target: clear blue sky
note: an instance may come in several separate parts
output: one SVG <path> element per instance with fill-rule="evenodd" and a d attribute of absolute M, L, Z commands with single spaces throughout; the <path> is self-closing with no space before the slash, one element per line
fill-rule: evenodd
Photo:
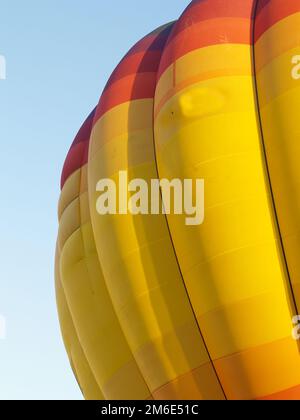
<path fill-rule="evenodd" d="M 158 26 L 179 17 L 190 0 L 117 0 L 113 1 L 95 0 L 0 0 L 0 54 L 7 58 L 7 81 L 0 80 L 0 133 L 1 155 L 0 172 L 1 188 L 0 219 L 0 314 L 5 316 L 7 324 L 7 340 L 0 340 L 0 399 L 82 399 L 81 395 L 71 372 L 61 339 L 57 318 L 54 292 L 53 265 L 57 226 L 56 212 L 61 168 L 67 151 L 73 138 L 84 119 L 97 102 L 103 87 L 111 72 L 130 47 L 140 38 Z"/>

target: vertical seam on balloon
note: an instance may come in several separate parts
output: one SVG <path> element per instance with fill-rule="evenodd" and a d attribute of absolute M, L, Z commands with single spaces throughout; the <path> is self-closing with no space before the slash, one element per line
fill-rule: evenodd
<path fill-rule="evenodd" d="M 200 327 L 194 308 L 192 304 L 191 298 L 187 288 L 181 268 L 178 257 L 176 251 L 174 242 L 172 237 L 168 219 L 167 215 L 164 215 L 171 244 L 180 275 L 186 294 L 194 319 L 200 335 L 202 339 L 206 352 L 210 361 L 218 382 L 220 386 L 222 392 L 226 400 L 227 400 L 226 394 L 220 379 L 217 373 L 217 371 L 209 351 Z M 154 149 L 155 163 L 158 177 L 160 178 L 158 166 L 157 156 L 156 149 L 155 136 L 153 132 Z M 162 192 L 160 186 L 160 195 L 162 200 Z"/>
<path fill-rule="evenodd" d="M 220 379 L 218 375 L 217 370 L 210 354 L 199 324 L 194 308 L 192 304 L 191 298 L 186 285 L 179 261 L 176 251 L 175 245 L 173 240 L 169 223 L 167 215 L 165 213 L 164 217 L 166 221 L 166 224 L 169 235 L 171 246 L 173 250 L 175 258 L 182 282 L 189 304 L 197 327 L 201 338 L 213 370 L 215 374 L 218 383 L 223 394 L 225 399 L 228 400 L 226 395 L 225 390 Z M 154 158 L 156 170 L 159 180 L 160 178 L 158 162 L 155 138 L 155 117 L 154 119 L 155 113 L 155 99 L 153 102 L 153 142 Z M 175 86 L 175 78 L 176 60 L 173 66 L 173 76 L 174 88 Z M 162 201 L 162 192 L 160 186 L 160 195 Z"/>
<path fill-rule="evenodd" d="M 59 275 L 56 279 L 57 283 L 59 283 L 63 297 L 64 302 L 72 323 L 72 327 L 74 328 L 75 336 L 75 340 L 77 339 L 79 345 L 83 355 L 85 358 L 90 370 L 93 377 L 100 393 L 104 400 L 104 396 L 102 391 L 96 380 L 95 376 L 90 367 L 88 363 L 87 358 L 82 345 L 79 339 L 78 333 L 75 327 L 75 323 L 68 303 L 66 293 L 64 289 L 62 280 L 62 276 L 60 272 L 60 267 L 61 253 L 58 251 L 56 251 L 56 255 L 59 273 Z M 75 366 L 74 359 L 72 355 L 72 340 L 70 343 L 70 348 L 68 349 L 64 341 L 65 347 L 68 354 L 69 361 L 74 375 L 79 388 L 84 398 L 87 399 L 86 394 L 83 389 L 80 383 L 78 374 Z M 62 337 L 63 339 L 63 328 L 61 322 L 61 327 Z M 60 317 L 58 312 L 59 322 L 60 322 Z"/>
<path fill-rule="evenodd" d="M 130 353 L 132 357 L 132 360 L 135 364 L 137 370 L 145 386 L 148 391 L 150 398 L 153 398 L 153 395 L 144 376 L 132 349 L 132 348 L 124 331 L 123 331 L 121 322 L 113 301 L 111 294 L 110 289 L 107 284 L 107 282 L 102 268 L 95 236 L 94 232 L 93 219 L 91 213 L 90 205 L 90 201 L 89 176 L 89 165 L 91 158 L 91 138 L 96 124 L 98 120 L 96 120 L 97 110 L 98 107 L 96 107 L 96 111 L 93 120 L 92 125 L 92 129 L 90 135 L 90 140 L 88 143 L 88 150 L 87 179 L 87 184 L 88 198 L 90 221 L 92 228 L 93 240 L 95 241 L 95 245 L 97 258 L 101 272 L 102 272 L 106 290 L 109 297 L 113 312 L 117 320 L 122 335 Z"/>
<path fill-rule="evenodd" d="M 87 260 L 88 254 L 82 230 L 82 217 L 80 195 L 79 196 L 79 207 L 80 233 L 83 245 L 84 257 L 84 263 L 86 267 L 88 274 L 89 279 L 87 280 L 91 288 L 92 286 L 92 276 Z M 150 390 L 137 363 L 137 362 L 125 336 L 123 332 L 124 339 L 132 355 L 133 360 L 134 360 L 138 370 L 145 385 L 148 390 L 150 395 L 152 395 Z M 82 345 L 82 349 L 85 355 L 88 364 L 102 395 L 104 396 L 104 392 L 97 379 L 93 369 L 89 361 L 89 360 L 87 355 Z M 110 299 L 115 315 L 118 320 L 118 324 L 122 332 L 121 325 L 117 316 L 111 297 Z M 82 167 L 81 165 L 80 172 L 80 181 L 79 194 L 82 186 Z M 89 139 L 85 147 L 87 147 L 89 152 L 90 147 L 90 143 L 91 133 Z M 102 271 L 97 250 L 96 248 L 96 253 L 99 264 L 100 269 Z M 82 164 L 83 165 L 86 149 L 82 156 Z M 89 207 L 89 212 L 90 220 L 91 222 L 91 215 Z M 108 289 L 105 283 L 106 288 L 108 292 Z M 93 238 L 94 240 L 94 233 Z M 109 296 L 111 295 L 108 293 Z"/>
<path fill-rule="evenodd" d="M 84 151 L 82 154 L 81 161 L 81 165 L 79 171 L 79 177 L 78 194 L 79 204 L 78 208 L 79 216 L 79 222 L 80 224 L 79 229 L 83 247 L 84 256 L 87 256 L 85 242 L 82 230 L 82 222 L 81 201 L 81 197 L 82 177 L 82 168 L 84 160 L 85 150 L 86 147 L 88 147 L 86 144 L 84 147 Z M 99 384 L 94 371 L 91 365 L 87 354 L 85 349 L 80 340 L 75 321 L 73 317 L 67 301 L 67 297 L 66 296 L 66 301 L 68 308 L 74 327 L 78 340 L 79 343 L 91 373 L 97 385 L 102 396 L 104 397 L 103 389 L 101 388 L 100 384 Z M 90 273 L 88 265 L 86 261 L 84 261 L 90 278 Z M 79 385 L 79 386 L 81 390 L 82 391 L 80 384 Z M 85 397 L 84 393 L 82 392 L 83 393 L 84 397 Z"/>
<path fill-rule="evenodd" d="M 287 256 L 285 251 L 283 239 L 281 233 L 280 224 L 275 201 L 275 198 L 272 186 L 271 176 L 269 168 L 266 147 L 264 139 L 264 133 L 261 113 L 260 110 L 260 103 L 258 90 L 257 73 L 257 66 L 255 52 L 255 47 L 256 45 L 255 38 L 257 18 L 257 13 L 259 2 L 261 0 L 255 0 L 253 8 L 252 17 L 253 21 L 252 26 L 251 53 L 252 57 L 253 75 L 253 80 L 254 92 L 257 114 L 261 143 L 260 141 L 263 156 L 263 160 L 265 171 L 266 176 L 271 197 L 271 203 L 274 215 L 275 227 L 279 240 L 282 257 L 282 262 L 285 268 L 287 279 L 287 284 L 291 300 L 297 313 L 299 313 L 295 296 L 292 282 L 288 264 Z"/>
<path fill-rule="evenodd" d="M 173 88 L 177 87 L 176 86 L 176 60 L 173 64 Z"/>

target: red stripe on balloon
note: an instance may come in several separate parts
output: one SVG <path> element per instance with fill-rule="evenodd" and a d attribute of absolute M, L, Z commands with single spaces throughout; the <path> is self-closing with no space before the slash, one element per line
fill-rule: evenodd
<path fill-rule="evenodd" d="M 183 31 L 184 31 L 189 27 L 203 21 L 212 19 L 225 18 L 244 18 L 248 19 L 252 17 L 254 10 L 255 0 L 194 0 L 187 8 L 175 26 L 168 42 L 170 42 Z"/>
<path fill-rule="evenodd" d="M 135 100 L 153 98 L 154 96 L 156 84 L 156 72 L 152 72 L 150 73 L 140 73 L 131 75 L 118 81 L 109 87 L 109 89 L 104 92 L 100 100 L 95 117 L 95 122 L 111 109 L 123 103 Z"/>
<path fill-rule="evenodd" d="M 123 59 L 113 73 L 103 92 L 98 105 L 94 122 L 95 123 L 107 112 L 113 108 L 124 103 L 134 100 L 145 99 L 153 99 L 155 93 L 157 74 L 158 69 L 162 53 L 173 25 L 169 24 L 147 36 L 135 45 Z"/>
<path fill-rule="evenodd" d="M 255 42 L 269 29 L 281 20 L 282 20 L 293 14 L 300 12 L 300 0 L 259 0 L 255 23 Z"/>
<path fill-rule="evenodd" d="M 196 23 L 192 25 L 185 30 L 180 32 L 178 36 L 170 41 L 166 47 L 162 58 L 158 74 L 159 79 L 166 69 L 177 60 L 189 53 L 195 50 L 213 45 L 233 43 L 236 44 L 251 44 L 252 40 L 252 36 L 251 25 L 244 19 L 238 18 L 222 18 L 218 19 L 212 19 Z"/>
<path fill-rule="evenodd" d="M 69 151 L 65 161 L 62 173 L 61 180 L 61 190 L 69 177 L 80 168 L 87 163 L 90 137 L 92 129 L 95 109 L 89 116 L 84 123 L 75 138 Z"/>
<path fill-rule="evenodd" d="M 127 56 L 116 69 L 113 73 L 108 82 L 106 86 L 104 92 L 109 88 L 115 83 L 119 80 L 127 76 L 138 73 L 153 72 L 157 72 L 159 62 L 161 55 L 161 51 L 149 51 L 146 55 L 144 51 L 131 55 Z"/>

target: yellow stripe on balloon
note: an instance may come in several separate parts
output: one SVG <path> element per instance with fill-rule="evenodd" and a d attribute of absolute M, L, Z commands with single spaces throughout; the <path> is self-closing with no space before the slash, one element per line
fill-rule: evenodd
<path fill-rule="evenodd" d="M 299 46 L 299 37 L 300 13 L 296 13 L 280 21 L 267 30 L 259 39 L 255 44 L 255 51 L 256 71 L 258 72 L 269 63 L 280 56 L 293 49 Z"/>
<path fill-rule="evenodd" d="M 88 356 L 88 360 L 100 384 L 106 399 L 123 399 L 128 400 L 133 398 L 144 399 L 149 397 L 148 390 L 127 347 L 111 305 L 110 299 L 103 281 L 97 255 L 92 238 L 92 226 L 88 224 L 83 226 L 68 239 L 63 249 L 60 263 L 64 289 L 79 337 Z"/>
<path fill-rule="evenodd" d="M 288 93 L 288 91 L 296 89 L 297 91 L 293 93 L 297 98 L 298 88 L 298 84 L 292 76 L 292 71 L 295 66 L 292 62 L 293 57 L 298 56 L 300 57 L 300 45 L 292 49 L 279 56 L 264 67 L 257 74 L 257 83 L 258 89 L 260 110 L 263 110 L 267 104 L 278 97 Z"/>
<path fill-rule="evenodd" d="M 95 379 L 78 338 L 67 303 L 61 282 L 59 265 L 60 255 L 58 248 L 57 247 L 56 255 L 55 272 L 56 270 L 55 280 L 56 292 L 56 296 L 59 318 L 64 344 L 69 357 L 72 368 L 73 368 L 74 374 L 82 391 L 84 398 L 88 400 L 104 400 L 104 397 Z"/>
<path fill-rule="evenodd" d="M 267 367 L 250 366 L 249 378 L 242 376 L 243 369 L 237 357 L 233 359 L 230 379 L 221 367 L 221 360 L 235 354 L 241 355 L 255 348 L 284 339 L 291 335 L 293 307 L 288 288 L 288 281 L 275 220 L 263 151 L 255 98 L 251 45 L 240 47 L 244 53 L 237 56 L 232 70 L 243 69 L 243 74 L 230 75 L 228 71 L 229 64 L 236 48 L 229 44 L 219 46 L 218 65 L 224 72 L 223 76 L 195 81 L 183 90 L 178 91 L 175 84 L 173 95 L 160 110 L 155 121 L 155 139 L 159 174 L 161 178 L 204 179 L 206 191 L 206 216 L 203 226 L 189 228 L 185 226 L 183 217 L 168 216 L 169 225 L 180 267 L 206 344 L 227 397 L 234 398 L 257 398 L 268 393 L 269 387 L 262 388 L 258 381 L 250 383 L 251 376 L 267 375 Z M 191 72 L 187 66 L 182 68 L 180 83 L 188 82 Z M 294 342 L 293 362 L 298 366 L 297 346 Z M 295 374 L 290 372 L 288 381 L 292 386 Z M 215 71 L 217 63 L 213 61 L 211 71 Z M 162 97 L 158 84 L 157 97 Z"/>
<path fill-rule="evenodd" d="M 86 398 L 125 399 L 232 399 L 267 399 L 292 398 L 299 395 L 300 347 L 292 334 L 295 327 L 293 319 L 300 309 L 300 180 L 299 176 L 300 134 L 298 113 L 300 108 L 300 7 L 297 1 L 263 0 L 194 0 L 177 22 L 145 37 L 125 56 L 106 85 L 98 106 L 78 133 L 67 158 L 63 172 L 59 212 L 60 225 L 57 244 L 56 269 L 57 297 L 63 336 L 71 363 Z M 119 207 L 120 196 L 116 200 L 116 214 L 99 215 L 97 206 L 100 193 L 97 182 L 107 178 L 116 182 L 116 193 L 134 179 L 144 180 L 149 187 L 153 179 L 205 180 L 205 219 L 203 225 L 187 226 L 186 215 L 131 214 L 128 208 L 129 193 L 123 209 Z M 123 186 L 118 184 L 120 171 L 125 171 L 128 178 Z"/>
<path fill-rule="evenodd" d="M 90 219 L 89 203 L 87 191 L 87 168 L 85 164 L 83 167 L 70 176 L 63 187 L 59 209 L 60 219 L 58 242 L 60 252 L 57 276 L 62 283 L 63 291 L 70 313 L 71 320 L 82 349 L 76 357 L 77 363 L 87 368 L 92 374 L 105 399 L 149 399 L 151 395 L 143 379 L 127 344 L 114 311 L 103 277 L 96 250 Z M 84 377 L 78 381 L 84 384 L 89 381 Z M 65 325 L 66 334 L 71 327 Z M 59 307 L 63 306 L 63 302 L 59 301 Z M 89 389 L 86 395 L 91 395 Z M 90 380 L 92 387 L 94 381 Z"/>
<path fill-rule="evenodd" d="M 228 60 L 225 62 L 219 58 L 224 48 L 224 45 L 215 45 L 192 51 L 179 59 L 166 70 L 158 81 L 156 90 L 155 107 L 155 117 L 166 102 L 172 98 L 177 93 L 199 82 L 224 76 L 239 75 L 247 75 L 252 72 L 251 63 L 252 56 L 248 46 L 239 44 L 228 44 Z"/>
<path fill-rule="evenodd" d="M 118 171 L 127 170 L 129 179 L 140 178 L 149 182 L 157 177 L 153 139 L 153 100 L 144 99 L 123 104 L 110 110 L 98 121 L 93 129 L 89 159 L 89 187 L 91 216 L 97 249 L 105 280 L 111 295 L 114 307 L 127 340 L 146 382 L 155 399 L 163 395 L 170 398 L 188 396 L 179 392 L 187 382 L 193 391 L 192 395 L 199 399 L 209 398 L 224 399 L 223 394 L 211 365 L 188 300 L 174 253 L 165 218 L 161 215 L 115 215 L 99 216 L 96 211 L 96 183 L 103 178 L 110 178 L 118 183 Z M 205 375 L 195 379 L 190 371 L 203 368 Z M 162 395 L 159 391 L 161 387 L 167 387 Z"/>
<path fill-rule="evenodd" d="M 295 70 L 297 63 L 293 59 L 300 56 L 300 39 L 298 33 L 298 29 L 300 21 L 300 12 L 287 17 L 266 31 L 255 45 L 255 60 L 258 71 L 257 78 L 258 97 L 262 129 L 271 184 L 283 247 L 298 313 L 300 306 L 300 265 L 299 258 L 300 236 L 300 198 L 299 165 L 300 147 L 299 134 L 300 84 L 300 71 Z"/>

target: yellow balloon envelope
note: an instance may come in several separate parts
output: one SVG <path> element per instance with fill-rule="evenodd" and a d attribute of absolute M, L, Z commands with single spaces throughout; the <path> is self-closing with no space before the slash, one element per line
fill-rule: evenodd
<path fill-rule="evenodd" d="M 67 157 L 62 176 L 62 189 L 59 204 L 59 229 L 56 257 L 56 284 L 58 308 L 63 338 L 74 373 L 86 399 L 187 399 L 300 399 L 300 356 L 296 330 L 300 304 L 300 143 L 299 113 L 300 105 L 300 0 L 194 0 L 177 21 L 156 30 L 137 43 L 122 60 L 107 83 L 97 107 L 86 120 L 75 139 Z M 185 214 L 135 214 L 125 211 L 100 216 L 97 210 L 99 180 L 110 179 L 120 186 L 120 172 L 128 174 L 128 181 L 141 178 L 150 186 L 152 180 L 205 180 L 205 220 L 201 225 L 187 226 Z"/>

